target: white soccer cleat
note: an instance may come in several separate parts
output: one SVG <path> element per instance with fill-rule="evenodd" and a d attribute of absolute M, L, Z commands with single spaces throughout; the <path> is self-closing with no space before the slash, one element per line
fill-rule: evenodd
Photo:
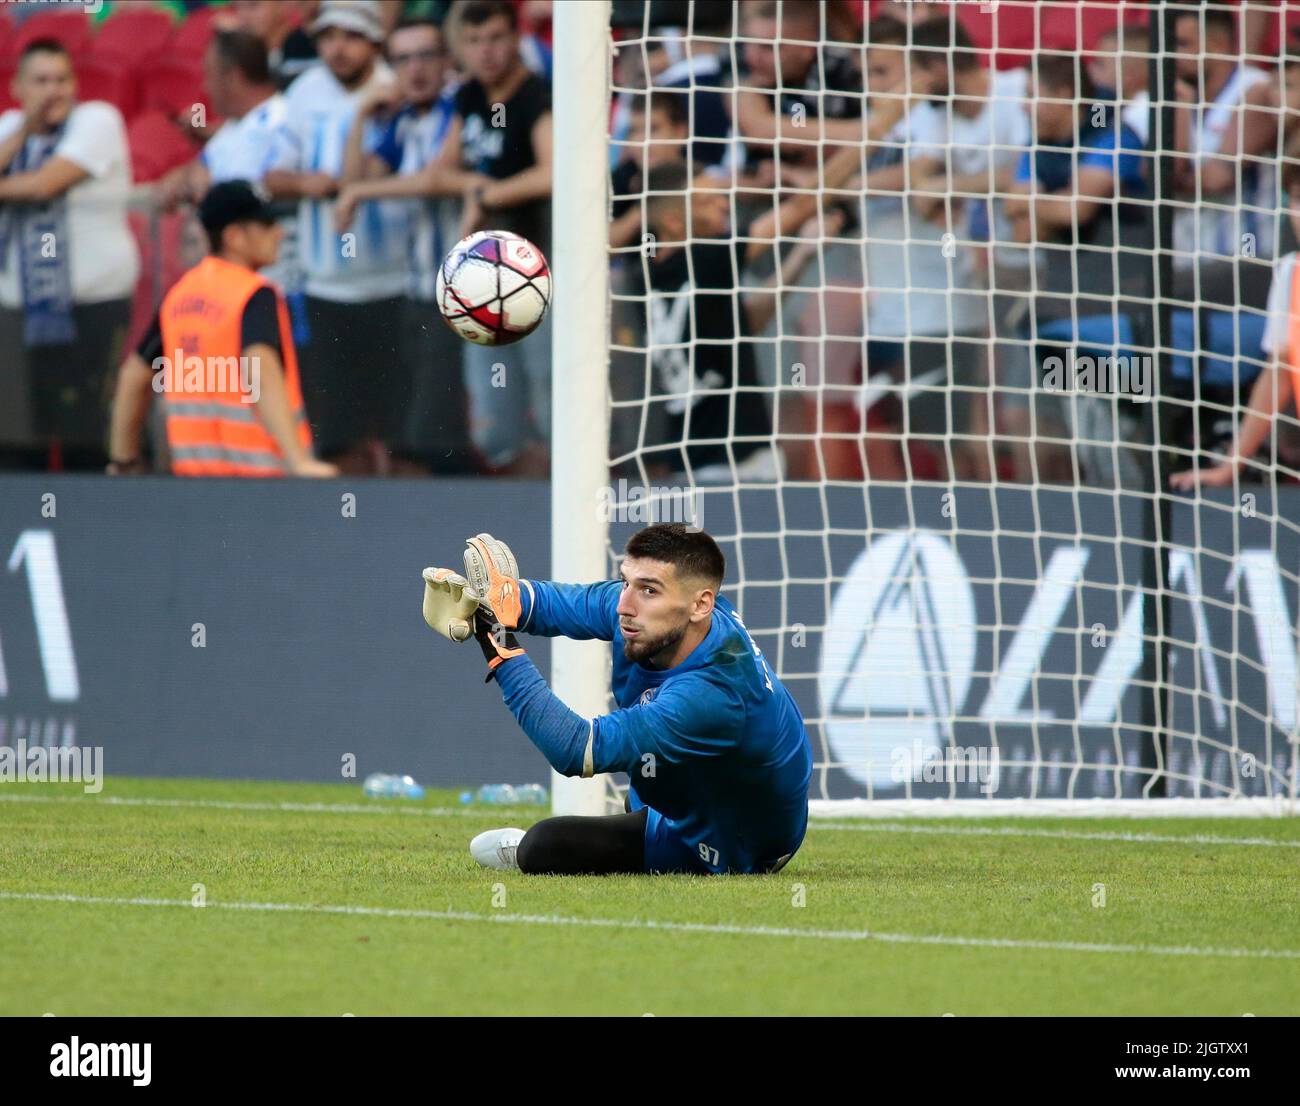
<path fill-rule="evenodd" d="M 526 831 L 515 828 L 502 828 L 483 832 L 477 836 L 470 842 L 470 852 L 474 859 L 483 867 L 501 870 L 519 870 L 515 852 Z"/>

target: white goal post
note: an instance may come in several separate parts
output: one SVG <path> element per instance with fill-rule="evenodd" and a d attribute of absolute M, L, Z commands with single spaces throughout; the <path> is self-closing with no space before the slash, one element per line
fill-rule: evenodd
<path fill-rule="evenodd" d="M 609 179 L 607 163 L 610 72 L 610 4 L 605 0 L 562 0 L 554 5 L 553 143 L 554 147 L 552 258 L 553 284 L 551 574 L 555 580 L 582 582 L 606 578 L 607 523 L 597 509 L 608 471 L 609 260 L 607 242 Z M 552 643 L 552 688 L 577 713 L 593 718 L 608 710 L 608 645 L 557 638 Z M 575 780 L 553 772 L 552 809 L 557 814 L 606 814 L 607 779 Z"/>
<path fill-rule="evenodd" d="M 1036 4 L 945 5 L 948 47 L 914 24 L 845 25 L 846 4 L 658 5 L 556 0 L 554 22 L 552 578 L 603 580 L 628 533 L 682 509 L 720 542 L 729 563 L 723 590 L 804 714 L 815 754 L 810 807 L 814 817 L 1123 816 L 1265 817 L 1300 814 L 1300 423 L 1292 400 L 1234 483 L 1170 493 L 1170 474 L 1220 457 L 1249 408 L 1252 380 L 1278 381 L 1260 344 L 1286 330 L 1269 291 L 1300 228 L 1278 199 L 1290 150 L 1300 160 L 1300 102 L 1277 111 L 1277 141 L 1238 158 L 1233 197 L 1215 177 L 1175 177 L 1174 134 L 1175 20 L 1194 13 L 1204 86 L 1228 80 L 1204 114 L 1245 141 L 1251 82 L 1272 81 L 1285 103 L 1284 67 L 1262 57 L 1254 5 L 1111 5 L 1132 27 L 1102 26 L 1085 5 Z M 608 645 L 555 640 L 551 686 L 585 717 L 610 710 Z M 613 781 L 554 779 L 553 812 L 591 814 L 616 809 Z M 1078 190 L 1080 160 L 1111 172 L 1113 189 L 1098 207 Z M 846 183 L 835 178 L 835 153 L 854 145 L 861 159 Z M 1242 10 L 1227 56 L 1215 8 Z M 1050 136 L 1049 101 L 1071 105 L 1065 134 Z M 1113 70 L 1118 88 L 1109 109 L 1091 83 Z M 1223 230 L 1234 245 L 1208 261 L 1211 237 Z M 1063 222 L 1035 197 L 1071 203 Z M 654 22 L 662 12 L 686 13 L 680 28 Z M 611 245 L 611 219 L 636 227 Z M 958 21 L 991 39 L 968 45 Z M 620 161 L 635 154 L 640 171 L 620 175 Z M 731 6 L 735 23 L 706 23 Z"/>

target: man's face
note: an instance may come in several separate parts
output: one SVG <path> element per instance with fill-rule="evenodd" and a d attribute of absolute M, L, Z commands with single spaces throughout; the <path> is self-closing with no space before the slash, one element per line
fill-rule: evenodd
<path fill-rule="evenodd" d="M 426 105 L 436 100 L 443 87 L 446 68 L 446 54 L 440 32 L 431 26 L 414 26 L 393 32 L 388 41 L 388 60 L 395 73 L 401 97 L 407 103 Z"/>
<path fill-rule="evenodd" d="M 790 87 L 800 86 L 817 59 L 819 30 L 816 26 L 787 17 L 779 28 L 777 19 L 755 17 L 746 22 L 745 38 L 760 40 L 756 42 L 746 42 L 743 48 L 744 56 L 753 83 L 758 87 L 771 88 L 781 84 Z M 770 44 L 777 42 L 781 43 L 776 47 Z"/>
<path fill-rule="evenodd" d="M 1078 112 L 1070 90 L 1066 87 L 1039 86 L 1036 82 L 1030 82 L 1034 87 L 1035 132 L 1038 139 L 1048 141 L 1060 141 L 1068 139 L 1074 134 Z"/>
<path fill-rule="evenodd" d="M 627 151 L 629 157 L 645 171 L 657 166 L 680 160 L 684 156 L 689 129 L 685 123 L 674 123 L 668 111 L 661 109 L 650 112 L 648 132 L 645 113 L 641 111 L 633 112 L 630 122 Z M 642 144 L 648 140 L 648 146 Z"/>
<path fill-rule="evenodd" d="M 1200 87 L 1200 66 L 1201 38 L 1199 20 L 1194 14 L 1176 18 L 1175 25 L 1176 72 L 1178 77 L 1192 82 Z"/>
<path fill-rule="evenodd" d="M 950 95 L 951 87 L 949 66 L 946 61 L 931 61 L 932 55 L 927 52 L 926 61 L 914 61 L 910 67 L 909 79 L 910 85 L 909 90 L 916 99 L 941 101 Z"/>
<path fill-rule="evenodd" d="M 1294 114 L 1300 114 L 1300 64 L 1292 64 L 1285 67 L 1284 72 L 1284 86 L 1285 100 L 1284 105 L 1287 111 Z"/>
<path fill-rule="evenodd" d="M 462 27 L 458 37 L 459 50 L 468 75 L 484 84 L 492 84 L 500 80 L 511 68 L 518 56 L 518 39 L 505 16 L 495 16 L 479 25 Z"/>
<path fill-rule="evenodd" d="M 905 47 L 892 45 L 883 45 L 867 49 L 867 88 L 869 92 L 888 92 L 900 87 L 907 69 Z"/>
<path fill-rule="evenodd" d="M 625 557 L 620 570 L 623 585 L 617 609 L 620 627 L 624 640 L 624 655 L 629 661 L 644 662 L 665 653 L 670 654 L 686 633 L 691 623 L 691 616 L 702 589 L 678 579 L 676 566 L 651 559 Z"/>
<path fill-rule="evenodd" d="M 262 268 L 274 264 L 278 258 L 282 232 L 280 225 L 274 222 L 267 224 L 252 221 L 233 225 L 224 232 L 223 240 L 238 251 L 254 268 Z"/>
<path fill-rule="evenodd" d="M 13 81 L 13 93 L 23 111 L 37 118 L 42 129 L 51 130 L 64 122 L 72 110 L 76 95 L 76 80 L 69 58 L 61 54 L 40 52 L 30 55 L 21 65 Z"/>
<path fill-rule="evenodd" d="M 379 48 L 364 35 L 338 27 L 328 27 L 319 34 L 315 41 L 321 59 L 338 81 L 349 88 L 365 79 Z"/>
<path fill-rule="evenodd" d="M 277 45 L 288 35 L 293 14 L 293 6 L 280 0 L 231 0 L 229 9 L 238 28 L 256 36 L 269 46 Z"/>
<path fill-rule="evenodd" d="M 1095 47 L 1095 52 L 1087 58 L 1086 67 L 1094 86 L 1100 89 L 1112 89 L 1122 95 L 1120 70 L 1121 64 L 1120 59 L 1116 56 L 1117 40 L 1113 34 L 1106 34 L 1099 38 Z"/>

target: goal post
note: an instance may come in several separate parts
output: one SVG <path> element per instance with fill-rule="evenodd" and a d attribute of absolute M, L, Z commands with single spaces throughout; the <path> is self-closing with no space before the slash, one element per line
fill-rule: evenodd
<path fill-rule="evenodd" d="M 553 246 L 551 553 L 551 576 L 558 581 L 586 582 L 606 578 L 607 523 L 599 510 L 602 489 L 608 485 L 608 437 L 609 291 L 608 220 L 609 198 L 608 143 L 610 48 L 610 4 L 605 0 L 560 0 L 554 7 L 553 151 Z M 552 642 L 552 688 L 565 703 L 584 717 L 595 717 L 608 711 L 608 645 L 557 638 Z M 552 809 L 555 814 L 605 814 L 607 779 L 575 780 L 553 772 Z"/>
<path fill-rule="evenodd" d="M 1292 399 L 1235 480 L 1173 491 L 1170 474 L 1224 458 L 1263 380 L 1278 396 L 1289 379 L 1264 350 L 1296 335 L 1271 284 L 1287 277 L 1300 215 L 1289 216 L 1282 180 L 1300 153 L 1300 92 L 1264 145 L 1249 88 L 1273 81 L 1273 103 L 1289 104 L 1272 39 L 1287 32 L 1277 7 L 1243 4 L 910 4 L 942 12 L 942 30 L 919 19 L 854 23 L 854 6 L 755 0 L 745 5 L 558 2 L 555 9 L 553 577 L 596 580 L 631 531 L 667 517 L 713 534 L 729 562 L 723 590 L 808 722 L 813 816 L 1273 816 L 1300 813 L 1300 422 Z M 588 717 L 610 709 L 608 647 L 556 640 L 553 687 Z M 1191 56 L 1211 97 L 1194 159 L 1172 148 Z M 555 781 L 556 813 L 605 813 L 612 781 Z M 1214 144 L 1252 136 L 1225 184 Z"/>

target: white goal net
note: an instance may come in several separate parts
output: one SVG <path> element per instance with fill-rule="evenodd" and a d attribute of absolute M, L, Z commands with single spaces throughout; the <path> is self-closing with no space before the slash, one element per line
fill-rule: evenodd
<path fill-rule="evenodd" d="M 607 467 L 556 483 L 556 515 L 570 520 L 596 490 L 609 509 L 588 537 L 616 555 L 627 535 L 647 522 L 679 517 L 712 533 L 729 559 L 724 590 L 804 714 L 815 751 L 813 796 L 818 813 L 918 811 L 1273 812 L 1295 810 L 1300 702 L 1296 621 L 1300 560 L 1300 435 L 1291 365 L 1300 363 L 1300 302 L 1292 293 L 1300 202 L 1300 49 L 1289 37 L 1300 11 L 1284 4 L 738 2 L 585 4 L 587 20 L 610 14 L 608 113 L 599 166 L 559 147 L 556 222 L 608 235 L 608 352 L 593 381 L 608 397 L 601 417 L 556 409 L 556 454 L 608 437 Z M 609 174 L 606 212 L 575 211 L 562 182 Z M 594 332 L 601 324 L 589 302 L 563 317 Z M 566 298 L 563 231 L 557 230 L 557 308 Z M 569 58 L 560 37 L 574 14 L 556 20 L 557 69 Z M 565 338 L 557 329 L 557 372 L 565 373 Z M 583 679 L 600 683 L 604 665 L 592 660 Z M 567 104 L 557 75 L 557 127 Z"/>

